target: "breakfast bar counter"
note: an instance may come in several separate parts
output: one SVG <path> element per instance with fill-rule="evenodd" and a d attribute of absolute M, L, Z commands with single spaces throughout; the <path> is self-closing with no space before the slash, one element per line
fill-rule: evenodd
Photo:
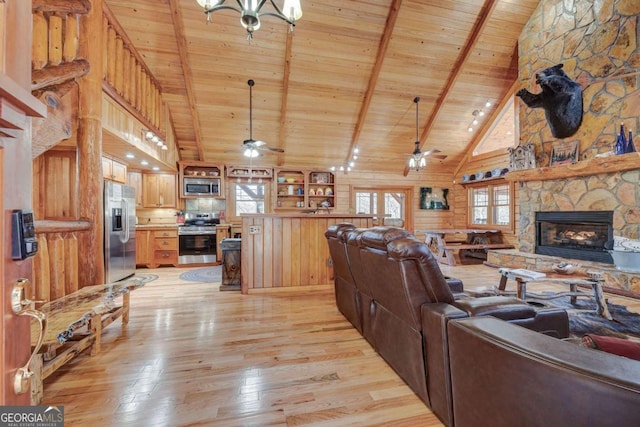
<path fill-rule="evenodd" d="M 347 221 L 358 227 L 372 227 L 373 215 L 337 214 L 308 214 L 295 212 L 290 214 L 256 214 L 242 215 L 241 270 L 241 290 L 243 294 L 268 290 L 284 290 L 291 287 L 329 285 L 333 284 L 332 269 L 327 242 L 324 234 L 330 225 Z"/>

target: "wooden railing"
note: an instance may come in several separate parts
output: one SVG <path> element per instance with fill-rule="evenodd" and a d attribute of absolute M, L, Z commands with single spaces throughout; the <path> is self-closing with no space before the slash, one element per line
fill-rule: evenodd
<path fill-rule="evenodd" d="M 72 0 L 64 2 L 59 1 L 33 0 L 32 6 L 33 12 L 32 76 L 32 91 L 59 84 L 81 76 L 87 73 L 89 69 L 88 61 L 78 58 L 79 46 L 79 26 L 78 15 L 85 14 L 90 10 L 90 2 L 86 0 Z"/>
<path fill-rule="evenodd" d="M 74 292 L 88 284 L 80 283 L 78 261 L 80 255 L 78 251 L 78 234 L 88 232 L 91 228 L 91 224 L 85 221 L 36 221 L 36 237 L 38 244 L 38 252 L 34 258 L 32 275 L 33 281 L 32 295 L 35 300 L 52 301 Z"/>
<path fill-rule="evenodd" d="M 135 47 L 111 12 L 105 4 L 103 8 L 103 40 L 105 44 L 103 66 L 104 89 L 126 109 L 163 138 L 165 133 L 163 123 L 164 118 L 161 86 L 149 70 Z"/>

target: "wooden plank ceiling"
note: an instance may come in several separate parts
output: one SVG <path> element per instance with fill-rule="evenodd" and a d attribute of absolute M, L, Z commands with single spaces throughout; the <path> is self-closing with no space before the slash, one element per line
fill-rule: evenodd
<path fill-rule="evenodd" d="M 361 151 L 355 169 L 366 171 L 403 172 L 416 138 L 414 97 L 420 96 L 420 138 L 422 151 L 436 148 L 449 157 L 444 160 L 429 159 L 430 168 L 456 169 L 478 133 L 467 131 L 473 112 L 488 100 L 498 105 L 517 77 L 517 37 L 536 7 L 538 0 L 321 0 L 302 0 L 303 15 L 291 34 L 287 23 L 265 15 L 250 44 L 236 12 L 229 10 L 214 12 L 210 25 L 196 0 L 105 0 L 161 84 L 169 108 L 182 159 L 247 165 L 240 149 L 242 141 L 249 138 L 249 79 L 253 79 L 253 137 L 285 150 L 285 154 L 268 154 L 252 161 L 260 165 L 326 168 L 347 163 L 355 146 Z M 262 11 L 272 11 L 268 1 Z"/>

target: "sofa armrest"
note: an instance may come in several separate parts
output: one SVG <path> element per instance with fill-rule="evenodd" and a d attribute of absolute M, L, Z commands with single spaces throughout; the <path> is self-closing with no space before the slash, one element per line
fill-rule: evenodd
<path fill-rule="evenodd" d="M 456 427 L 477 425 L 478 420 L 494 420 L 493 426 L 521 425 L 524 419 L 531 425 L 635 425 L 640 417 L 640 364 L 632 360 L 584 348 L 490 317 L 479 317 L 448 322 L 448 334 L 454 419 Z"/>
<path fill-rule="evenodd" d="M 464 289 L 462 280 L 455 278 L 450 277 L 445 275 L 445 279 L 451 290 L 453 294 L 465 292 L 464 291 Z"/>
<path fill-rule="evenodd" d="M 468 313 L 470 317 L 477 316 L 493 316 L 507 321 L 519 319 L 525 319 L 535 317 L 536 313 L 535 308 L 519 299 L 511 297 L 499 296 L 490 296 L 492 297 L 473 298 L 456 300 L 453 304 L 459 309 Z"/>
<path fill-rule="evenodd" d="M 427 375 L 427 386 L 430 407 L 442 421 L 446 425 L 452 425 L 452 413 L 448 347 L 447 336 L 447 324 L 450 319 L 459 319 L 468 317 L 467 313 L 449 304 L 443 303 L 428 303 L 421 307 L 422 326 L 425 354 L 425 368 Z"/>

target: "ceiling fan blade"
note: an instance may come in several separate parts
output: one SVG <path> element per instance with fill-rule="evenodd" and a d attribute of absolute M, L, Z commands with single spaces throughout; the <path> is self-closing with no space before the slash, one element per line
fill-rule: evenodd
<path fill-rule="evenodd" d="M 440 155 L 437 154 L 429 156 L 431 157 L 442 160 L 446 159 L 449 156 L 445 155 Z"/>
<path fill-rule="evenodd" d="M 255 140 L 251 142 L 253 142 L 253 143 L 256 147 L 260 147 L 266 145 L 266 142 L 265 142 L 261 140 Z"/>
<path fill-rule="evenodd" d="M 284 153 L 285 151 L 284 149 L 280 148 L 276 148 L 265 146 L 263 146 L 259 149 L 264 150 L 266 150 L 274 152 Z"/>
<path fill-rule="evenodd" d="M 428 156 L 437 153 L 441 152 L 440 150 L 436 149 L 430 149 L 432 150 L 428 150 L 424 152 L 423 151 L 423 156 Z"/>

